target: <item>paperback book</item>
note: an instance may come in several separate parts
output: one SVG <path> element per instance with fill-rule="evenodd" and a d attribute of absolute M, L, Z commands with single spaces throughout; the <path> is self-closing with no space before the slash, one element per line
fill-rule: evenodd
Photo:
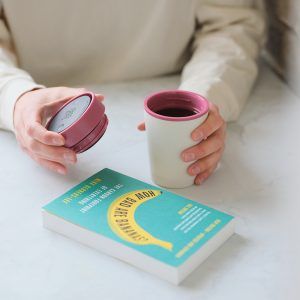
<path fill-rule="evenodd" d="M 156 186 L 154 186 L 106 168 L 95 174 L 43 207 L 43 221 L 44 227 L 131 264 L 170 282 L 178 284 L 234 233 L 234 217 L 230 215 L 186 198 Z"/>

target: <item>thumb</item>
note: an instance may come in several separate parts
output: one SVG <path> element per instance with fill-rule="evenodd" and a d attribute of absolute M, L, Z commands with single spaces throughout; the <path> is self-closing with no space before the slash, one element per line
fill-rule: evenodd
<path fill-rule="evenodd" d="M 61 98 L 50 103 L 45 105 L 42 109 L 42 118 L 43 120 L 47 120 L 57 113 L 60 108 L 68 101 L 76 95 L 72 95 L 74 96 L 69 96 L 62 98 Z"/>
<path fill-rule="evenodd" d="M 27 135 L 36 140 L 42 143 L 47 145 L 60 146 L 64 145 L 64 137 L 58 133 L 49 131 L 41 124 L 41 119 L 39 115 L 36 115 L 35 118 L 28 118 L 29 122 L 26 125 L 26 129 Z"/>
<path fill-rule="evenodd" d="M 52 115 L 56 113 L 64 104 L 72 98 L 83 93 L 87 92 L 86 90 L 82 89 L 69 89 L 71 90 L 71 94 L 57 100 L 49 104 L 45 107 L 45 111 L 47 115 L 48 114 Z M 95 94 L 95 98 L 99 101 L 101 102 L 104 100 L 104 96 L 100 94 Z M 72 93 L 73 92 L 75 93 Z"/>
<path fill-rule="evenodd" d="M 145 131 L 146 127 L 145 126 L 145 122 L 143 122 L 139 124 L 137 128 L 139 129 L 137 130 L 144 131 Z"/>

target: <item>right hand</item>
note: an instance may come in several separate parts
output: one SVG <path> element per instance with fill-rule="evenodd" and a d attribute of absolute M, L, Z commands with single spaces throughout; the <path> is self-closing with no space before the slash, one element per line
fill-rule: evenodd
<path fill-rule="evenodd" d="M 77 161 L 76 152 L 63 146 L 65 142 L 64 138 L 61 134 L 47 130 L 44 126 L 47 120 L 67 101 L 79 94 L 86 92 L 86 90 L 81 88 L 53 87 L 55 88 L 47 88 L 30 91 L 23 94 L 19 97 L 15 105 L 14 114 L 14 123 L 16 138 L 21 148 L 34 160 L 41 165 L 51 170 L 61 174 L 66 174 L 68 164 L 75 164 Z M 103 100 L 103 95 L 95 95 L 99 101 Z"/>

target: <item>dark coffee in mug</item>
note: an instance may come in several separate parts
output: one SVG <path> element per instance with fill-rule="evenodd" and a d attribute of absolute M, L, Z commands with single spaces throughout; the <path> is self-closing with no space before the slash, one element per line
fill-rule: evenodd
<path fill-rule="evenodd" d="M 189 109 L 176 107 L 168 107 L 170 108 L 165 108 L 155 111 L 157 114 L 170 117 L 186 117 L 194 115 L 198 113 L 199 112 L 193 109 Z"/>

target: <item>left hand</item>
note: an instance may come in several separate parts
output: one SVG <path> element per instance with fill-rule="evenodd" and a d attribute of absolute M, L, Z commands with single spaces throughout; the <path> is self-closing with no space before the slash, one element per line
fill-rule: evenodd
<path fill-rule="evenodd" d="M 209 113 L 206 121 L 192 131 L 191 135 L 192 139 L 198 142 L 198 144 L 185 150 L 180 154 L 183 161 L 192 163 L 187 170 L 188 174 L 195 177 L 194 184 L 199 185 L 205 181 L 214 171 L 217 167 L 223 153 L 225 146 L 226 127 L 226 123 L 220 115 L 218 107 L 212 103 L 209 103 Z M 143 123 L 138 126 L 138 130 L 145 130 L 145 124 Z"/>

